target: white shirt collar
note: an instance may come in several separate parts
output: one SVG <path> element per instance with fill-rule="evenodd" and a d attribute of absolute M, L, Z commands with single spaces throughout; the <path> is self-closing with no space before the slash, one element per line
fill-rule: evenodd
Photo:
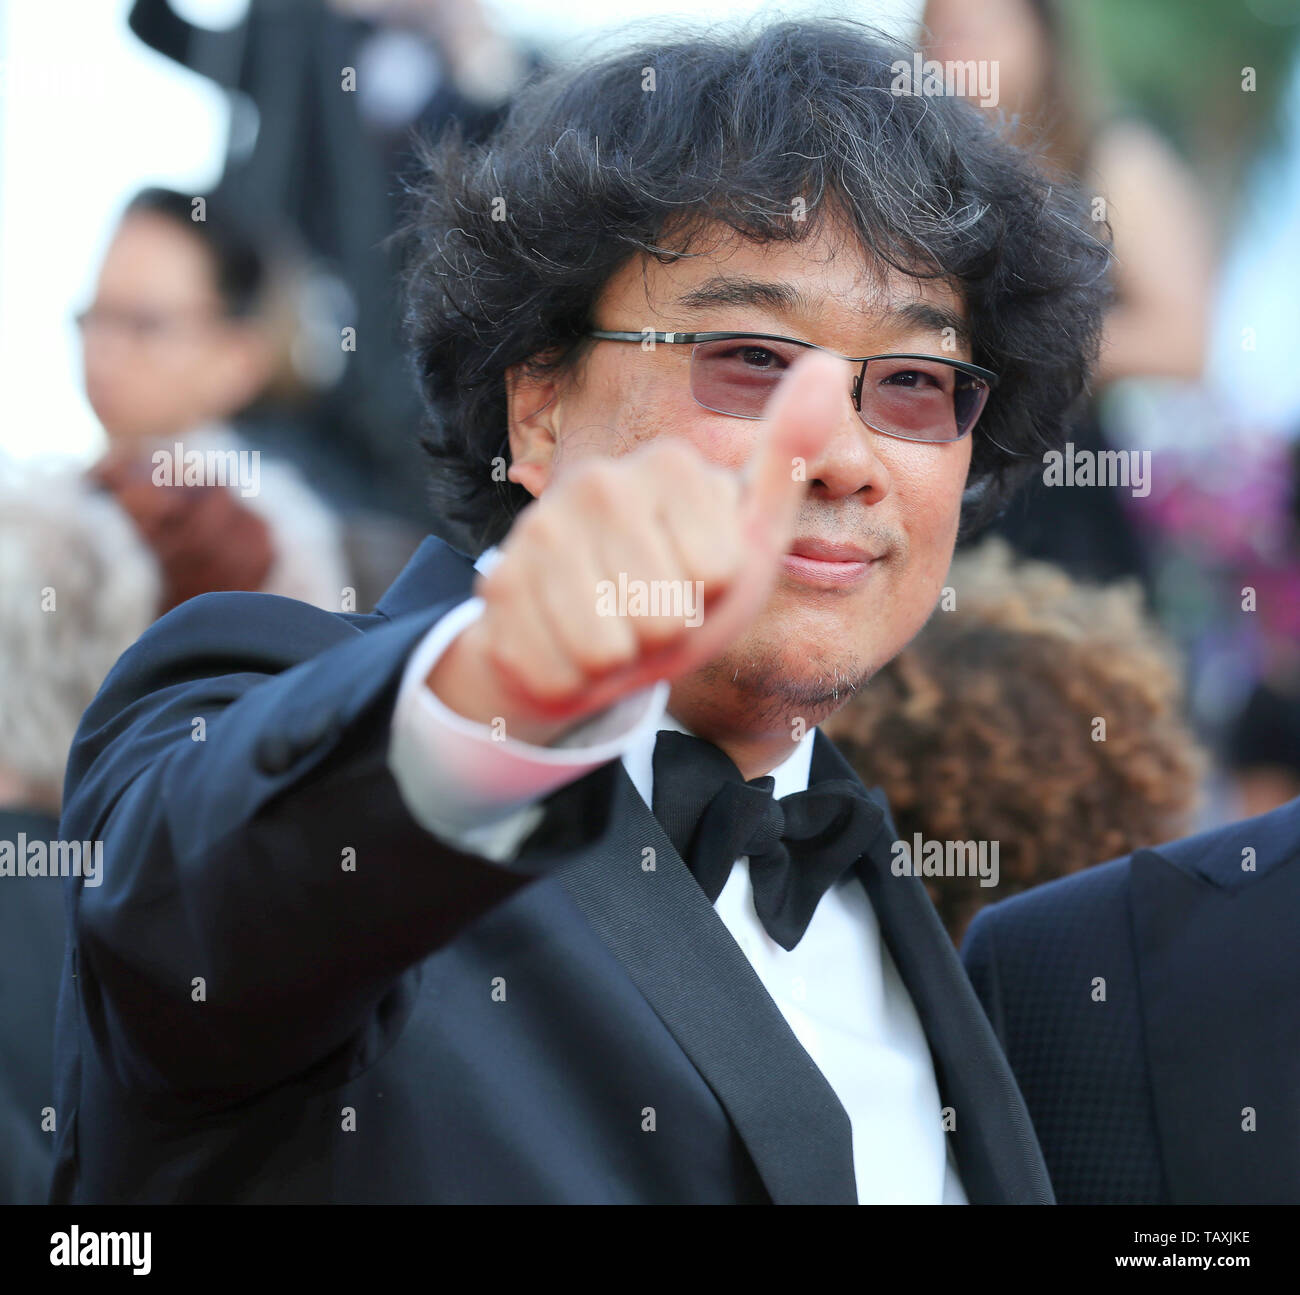
<path fill-rule="evenodd" d="M 475 560 L 474 565 L 475 570 L 482 574 L 486 574 L 500 560 L 500 549 L 496 546 L 490 546 Z"/>

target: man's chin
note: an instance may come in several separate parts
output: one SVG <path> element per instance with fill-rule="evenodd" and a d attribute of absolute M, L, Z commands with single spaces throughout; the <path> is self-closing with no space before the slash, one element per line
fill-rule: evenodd
<path fill-rule="evenodd" d="M 873 674 L 876 667 L 867 656 L 828 652 L 826 644 L 801 640 L 787 645 L 741 644 L 699 671 L 698 694 L 707 691 L 723 705 L 738 706 L 763 727 L 785 726 L 802 719 L 805 730 L 817 725 L 851 699 Z"/>

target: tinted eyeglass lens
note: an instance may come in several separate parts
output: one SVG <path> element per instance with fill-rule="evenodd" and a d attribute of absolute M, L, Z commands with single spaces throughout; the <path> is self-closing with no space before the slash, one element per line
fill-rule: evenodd
<path fill-rule="evenodd" d="M 938 360 L 884 359 L 868 361 L 862 385 L 861 418 L 875 429 L 913 440 L 946 441 L 958 439 L 972 428 L 982 409 L 989 391 L 986 383 Z M 761 419 L 766 405 L 785 372 L 808 349 L 797 344 L 765 339 L 727 339 L 694 345 L 691 371 L 692 393 L 699 404 L 718 413 Z"/>
<path fill-rule="evenodd" d="M 760 419 L 767 403 L 786 371 L 808 349 L 795 344 L 765 339 L 728 339 L 696 344 L 693 349 L 691 373 L 692 393 L 699 404 L 716 412 Z"/>
<path fill-rule="evenodd" d="M 868 362 L 862 385 L 861 414 L 864 421 L 877 430 L 909 439 L 943 442 L 959 439 L 972 428 L 984 405 L 988 390 L 986 382 L 940 361 L 888 358 Z"/>

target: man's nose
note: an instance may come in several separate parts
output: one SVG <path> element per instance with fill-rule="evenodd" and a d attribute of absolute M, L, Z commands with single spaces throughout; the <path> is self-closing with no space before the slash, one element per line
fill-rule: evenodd
<path fill-rule="evenodd" d="M 127 332 L 122 326 L 97 326 L 86 330 L 82 337 L 83 354 L 86 368 L 98 370 L 115 367 L 128 361 L 135 349 Z"/>
<path fill-rule="evenodd" d="M 836 406 L 839 416 L 834 430 L 820 453 L 808 462 L 806 469 L 810 487 L 828 498 L 841 498 L 864 492 L 868 502 L 878 502 L 893 488 L 889 471 L 876 452 L 879 434 L 863 422 L 854 404 L 854 377 L 844 383 L 843 399 Z"/>

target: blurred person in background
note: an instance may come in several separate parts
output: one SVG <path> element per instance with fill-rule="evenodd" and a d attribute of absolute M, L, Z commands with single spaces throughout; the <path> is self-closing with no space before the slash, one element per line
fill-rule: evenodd
<path fill-rule="evenodd" d="M 80 315 L 87 396 L 109 439 L 109 451 L 91 471 L 92 479 L 115 495 L 158 556 L 165 578 L 159 612 L 206 591 L 245 590 L 275 593 L 333 610 L 340 606 L 349 577 L 341 525 L 328 507 L 286 461 L 262 461 L 261 451 L 237 434 L 237 416 L 254 405 L 276 376 L 286 330 L 271 257 L 222 204 L 164 189 L 147 189 L 131 200 L 106 253 L 91 305 Z M 185 476 L 192 456 L 212 455 L 253 468 L 237 485 Z"/>
<path fill-rule="evenodd" d="M 309 411 L 292 456 L 296 462 L 313 462 L 321 489 L 341 509 L 362 508 L 405 518 L 427 531 L 429 505 L 417 432 L 423 415 L 400 338 L 395 256 L 388 242 L 397 224 L 405 176 L 413 166 L 412 133 L 433 138 L 452 125 L 468 140 L 480 140 L 498 123 L 516 90 L 540 64 L 535 54 L 517 49 L 476 0 L 251 0 L 242 20 L 225 30 L 192 25 L 165 0 L 135 0 L 128 17 L 132 32 L 151 48 L 218 84 L 230 97 L 231 119 L 227 160 L 215 192 L 245 218 L 292 230 L 313 259 L 314 314 L 331 322 L 321 330 L 338 361 L 340 328 L 355 328 L 356 345 Z"/>
<path fill-rule="evenodd" d="M 982 60 L 997 65 L 998 103 L 987 107 L 1017 144 L 1036 153 L 1060 174 L 1077 178 L 1094 197 L 1094 220 L 1109 221 L 1113 234 L 1113 303 L 1109 311 L 1091 400 L 1080 412 L 1069 438 L 1077 450 L 1099 454 L 1111 449 L 1095 400 L 1121 378 L 1163 377 L 1198 381 L 1205 365 L 1214 266 L 1208 218 L 1191 173 L 1156 132 L 1135 116 L 1114 111 L 1101 101 L 1082 66 L 1082 53 L 1068 26 L 1068 7 L 1059 0 L 928 0 L 923 15 L 924 55 L 942 61 Z M 1094 486 L 1052 485 L 1034 478 L 997 527 L 1025 555 L 1053 561 L 1079 577 L 1106 580 L 1137 575 L 1149 589 L 1152 574 L 1143 546 L 1117 490 Z"/>
<path fill-rule="evenodd" d="M 1012 1065 L 1061 1204 L 1300 1204 L 1300 977 L 1297 973 L 1296 932 L 1300 917 L 1300 799 L 1267 813 L 1117 859 L 990 906 L 975 916 L 961 951 L 969 976 Z"/>
<path fill-rule="evenodd" d="M 0 899 L 0 1203 L 45 1203 L 55 1134 L 43 1124 L 43 1109 L 53 1107 L 52 1062 L 54 1017 L 64 947 L 63 886 L 55 875 L 25 875 L 33 843 L 49 858 L 48 845 L 58 840 L 64 766 L 77 724 L 116 659 L 150 625 L 159 594 L 160 578 L 155 560 L 112 501 L 91 493 L 72 470 L 51 473 L 0 464 Z"/>
<path fill-rule="evenodd" d="M 1261 680 L 1253 690 L 1230 732 L 1227 763 L 1231 773 L 1236 800 L 1244 816 L 1255 817 L 1300 796 L 1300 685 L 1293 679 L 1290 687 Z"/>
<path fill-rule="evenodd" d="M 1211 416 L 1205 421 L 1215 434 L 1182 453 L 1171 454 L 1142 512 L 1143 532 L 1151 537 L 1160 575 L 1161 614 L 1168 631 L 1180 638 L 1191 666 L 1198 728 L 1214 746 L 1220 767 L 1213 790 L 1213 813 L 1200 826 L 1263 815 L 1300 795 L 1300 487 L 1300 449 L 1266 430 Z M 1176 405 L 1157 414 L 1161 421 L 1178 413 Z M 1193 438 L 1207 428 L 1191 428 Z"/>
<path fill-rule="evenodd" d="M 1048 563 L 1016 561 L 1005 542 L 995 537 L 956 558 L 949 577 L 955 606 L 936 611 L 921 634 L 824 726 L 867 786 L 880 786 L 891 806 L 901 840 L 998 842 L 998 873 L 991 887 L 978 876 L 926 878 L 927 887 L 955 944 L 984 904 L 1188 831 L 1206 763 L 1181 717 L 1181 676 L 1168 648 L 1143 612 L 1137 586 L 1087 587 Z M 1100 740 L 1097 717 L 1107 724 Z"/>
<path fill-rule="evenodd" d="M 1259 587 L 1258 650 L 1254 653 L 1257 679 L 1229 728 L 1225 754 L 1237 806 L 1242 817 L 1258 816 L 1300 796 L 1300 432 L 1298 428 L 1285 456 L 1267 463 L 1286 482 L 1285 489 L 1272 491 L 1273 543 L 1266 547 L 1257 540 L 1254 561 L 1241 569 L 1236 588 L 1249 583 Z M 1261 511 L 1255 498 L 1257 520 Z"/>

